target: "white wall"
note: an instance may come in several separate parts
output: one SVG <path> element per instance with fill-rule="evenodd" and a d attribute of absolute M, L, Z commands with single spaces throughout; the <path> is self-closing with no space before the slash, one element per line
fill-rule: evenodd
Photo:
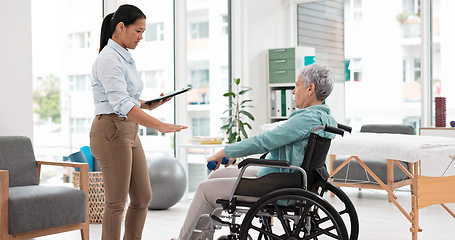
<path fill-rule="evenodd" d="M 282 0 L 257 0 L 239 1 L 233 1 L 233 18 L 242 18 L 238 25 L 233 24 L 233 77 L 241 77 L 243 85 L 247 85 L 253 89 L 250 94 L 249 98 L 253 100 L 254 108 L 249 110 L 256 119 L 252 124 L 252 136 L 260 133 L 260 125 L 267 123 L 266 95 L 267 91 L 267 59 L 266 50 L 272 48 L 290 47 L 291 38 L 289 8 L 289 6 L 284 5 Z M 234 11 L 241 11 L 241 14 L 235 13 Z M 234 35 L 240 33 L 241 37 Z"/>
<path fill-rule="evenodd" d="M 2 24 L 2 36 L 0 40 L 0 120 L 0 136 L 9 135 L 22 135 L 27 136 L 33 139 L 33 107 L 32 84 L 31 24 L 31 0 L 7 1 L 2 0 L 0 4 L 0 21 Z"/>

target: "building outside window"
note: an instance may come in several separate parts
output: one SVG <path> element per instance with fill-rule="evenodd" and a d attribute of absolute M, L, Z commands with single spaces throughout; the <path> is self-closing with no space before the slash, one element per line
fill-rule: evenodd
<path fill-rule="evenodd" d="M 86 74 L 82 75 L 72 75 L 68 76 L 69 82 L 69 87 L 70 91 L 85 91 L 90 90 L 90 75 Z"/>
<path fill-rule="evenodd" d="M 158 23 L 147 24 L 146 26 L 146 30 L 144 33 L 144 40 L 147 42 L 160 41 L 164 41 L 164 23 L 162 22 L 160 22 Z"/>
<path fill-rule="evenodd" d="M 68 35 L 68 39 L 69 49 L 73 49 L 90 48 L 90 40 L 91 33 L 89 32 L 82 32 L 78 33 L 69 33 Z"/>
<path fill-rule="evenodd" d="M 160 88 L 165 85 L 164 72 L 164 70 L 152 70 L 150 71 L 146 71 L 140 72 L 141 76 L 142 79 L 144 83 L 144 87 L 147 88 L 155 89 Z"/>
<path fill-rule="evenodd" d="M 362 0 L 346 0 L 345 3 L 346 17 L 346 21 L 357 22 L 363 21 L 362 20 L 363 16 L 362 9 Z"/>
<path fill-rule="evenodd" d="M 209 36 L 209 22 L 205 22 L 194 22 L 190 23 L 190 30 L 189 35 L 191 39 L 208 38 Z"/>
<path fill-rule="evenodd" d="M 228 27 L 228 16 L 223 14 L 222 16 L 221 14 L 221 28 L 222 33 L 227 35 L 229 30 Z"/>
<path fill-rule="evenodd" d="M 357 82 L 362 81 L 362 60 L 360 59 L 351 59 L 349 62 L 348 68 L 350 76 L 349 77 L 350 81 L 352 81 Z"/>

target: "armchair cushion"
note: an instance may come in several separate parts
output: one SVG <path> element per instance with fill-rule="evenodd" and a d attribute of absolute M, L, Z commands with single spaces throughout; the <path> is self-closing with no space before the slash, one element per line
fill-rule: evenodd
<path fill-rule="evenodd" d="M 31 141 L 28 137 L 20 136 L 0 136 L 0 169 L 9 171 L 9 187 L 33 185 L 38 185 L 38 172 L 36 162 L 32 145 Z"/>
<path fill-rule="evenodd" d="M 18 187 L 9 187 L 9 234 L 16 234 L 36 230 L 43 229 L 71 224 L 85 222 L 86 218 L 86 196 L 83 191 L 69 187 L 57 186 L 22 186 Z"/>

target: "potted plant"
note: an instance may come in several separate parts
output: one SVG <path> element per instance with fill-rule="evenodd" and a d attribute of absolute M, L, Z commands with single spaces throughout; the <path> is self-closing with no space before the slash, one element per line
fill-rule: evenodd
<path fill-rule="evenodd" d="M 227 123 L 220 128 L 226 132 L 227 139 L 227 143 L 232 143 L 239 142 L 249 137 L 245 129 L 247 127 L 250 129 L 252 129 L 251 125 L 245 121 L 249 120 L 254 121 L 254 118 L 252 114 L 245 109 L 254 107 L 248 104 L 253 101 L 249 99 L 243 99 L 243 95 L 253 89 L 249 88 L 251 87 L 240 86 L 240 78 L 235 78 L 237 79 L 233 79 L 232 89 L 222 95 L 225 97 L 229 97 L 229 102 L 228 109 L 222 113 L 230 113 Z"/>

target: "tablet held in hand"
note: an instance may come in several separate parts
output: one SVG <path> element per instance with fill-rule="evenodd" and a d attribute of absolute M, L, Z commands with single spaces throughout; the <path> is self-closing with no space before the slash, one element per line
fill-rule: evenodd
<path fill-rule="evenodd" d="M 152 104 L 150 103 L 154 102 L 166 99 L 170 97 L 172 97 L 188 91 L 191 90 L 191 87 L 186 87 L 184 88 L 167 93 L 162 96 L 159 97 L 151 100 L 146 101 L 145 104 Z"/>

